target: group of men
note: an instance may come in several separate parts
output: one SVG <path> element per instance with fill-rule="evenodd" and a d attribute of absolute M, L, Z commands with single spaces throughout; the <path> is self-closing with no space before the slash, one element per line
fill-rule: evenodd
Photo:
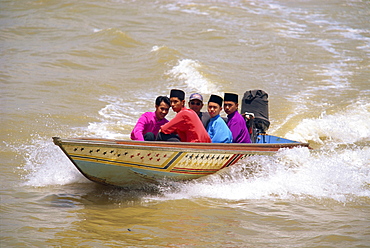
<path fill-rule="evenodd" d="M 223 98 L 217 95 L 211 95 L 208 102 L 208 112 L 201 112 L 203 105 L 203 97 L 198 93 L 191 94 L 188 104 L 190 109 L 185 107 L 185 95 L 184 91 L 176 89 L 172 89 L 170 93 L 170 98 L 163 96 L 156 97 L 155 108 L 155 112 L 145 112 L 139 119 L 131 133 L 131 140 L 152 141 L 164 141 L 214 143 L 251 143 L 249 133 L 244 118 L 238 111 L 238 95 L 233 93 L 225 93 Z M 177 113 L 175 117 L 169 121 L 165 118 L 169 111 L 170 107 Z M 222 118 L 220 114 L 223 108 L 227 115 L 227 119 Z"/>

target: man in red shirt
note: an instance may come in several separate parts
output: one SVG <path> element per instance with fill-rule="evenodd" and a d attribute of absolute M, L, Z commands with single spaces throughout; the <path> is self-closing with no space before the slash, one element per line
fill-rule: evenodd
<path fill-rule="evenodd" d="M 190 142 L 211 143 L 211 140 L 201 121 L 196 113 L 192 110 L 185 107 L 185 93 L 181 90 L 173 89 L 170 93 L 170 101 L 172 109 L 177 113 L 175 117 L 170 121 L 161 127 L 157 140 L 172 141 L 174 137 L 174 134 L 177 134 L 181 142 Z"/>

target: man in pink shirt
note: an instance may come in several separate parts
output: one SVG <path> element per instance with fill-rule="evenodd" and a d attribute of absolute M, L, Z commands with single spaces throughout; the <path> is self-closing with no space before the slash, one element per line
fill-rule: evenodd
<path fill-rule="evenodd" d="M 196 113 L 192 110 L 185 107 L 185 93 L 181 90 L 172 89 L 170 95 L 170 100 L 172 109 L 177 113 L 175 117 L 170 121 L 161 127 L 160 131 L 158 135 L 158 140 L 169 141 L 175 141 L 176 135 L 179 137 L 180 141 L 185 142 L 193 142 L 210 143 L 211 140 L 200 119 Z"/>
<path fill-rule="evenodd" d="M 160 96 L 156 98 L 155 107 L 155 112 L 147 112 L 141 115 L 134 128 L 131 133 L 131 140 L 148 141 L 153 141 L 155 140 L 161 126 L 167 123 L 169 121 L 164 117 L 168 114 L 170 106 L 170 99 L 165 96 Z"/>

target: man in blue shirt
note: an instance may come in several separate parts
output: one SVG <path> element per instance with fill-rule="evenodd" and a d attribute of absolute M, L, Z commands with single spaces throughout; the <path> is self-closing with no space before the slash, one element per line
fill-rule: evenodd
<path fill-rule="evenodd" d="M 220 113 L 222 109 L 222 105 L 223 99 L 219 96 L 215 95 L 211 95 L 211 96 L 208 103 L 208 112 L 211 118 L 209 123 L 207 127 L 207 131 L 212 141 L 212 143 L 231 143 L 232 141 L 232 134 L 230 130 L 223 119 L 220 117 Z"/>

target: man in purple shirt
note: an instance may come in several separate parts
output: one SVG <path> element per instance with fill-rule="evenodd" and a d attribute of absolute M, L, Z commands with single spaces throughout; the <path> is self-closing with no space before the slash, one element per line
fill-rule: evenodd
<path fill-rule="evenodd" d="M 153 141 L 155 140 L 161 126 L 167 123 L 169 121 L 164 117 L 168 114 L 170 106 L 170 99 L 165 96 L 160 96 L 156 98 L 155 105 L 155 112 L 147 112 L 142 114 L 131 133 L 131 140 L 148 141 Z"/>
<path fill-rule="evenodd" d="M 244 118 L 238 111 L 238 95 L 233 93 L 225 93 L 224 96 L 224 109 L 228 116 L 227 115 L 228 118 L 227 125 L 232 133 L 233 139 L 233 143 L 251 143 L 250 138 L 250 136 L 248 130 L 246 126 L 246 122 Z"/>

